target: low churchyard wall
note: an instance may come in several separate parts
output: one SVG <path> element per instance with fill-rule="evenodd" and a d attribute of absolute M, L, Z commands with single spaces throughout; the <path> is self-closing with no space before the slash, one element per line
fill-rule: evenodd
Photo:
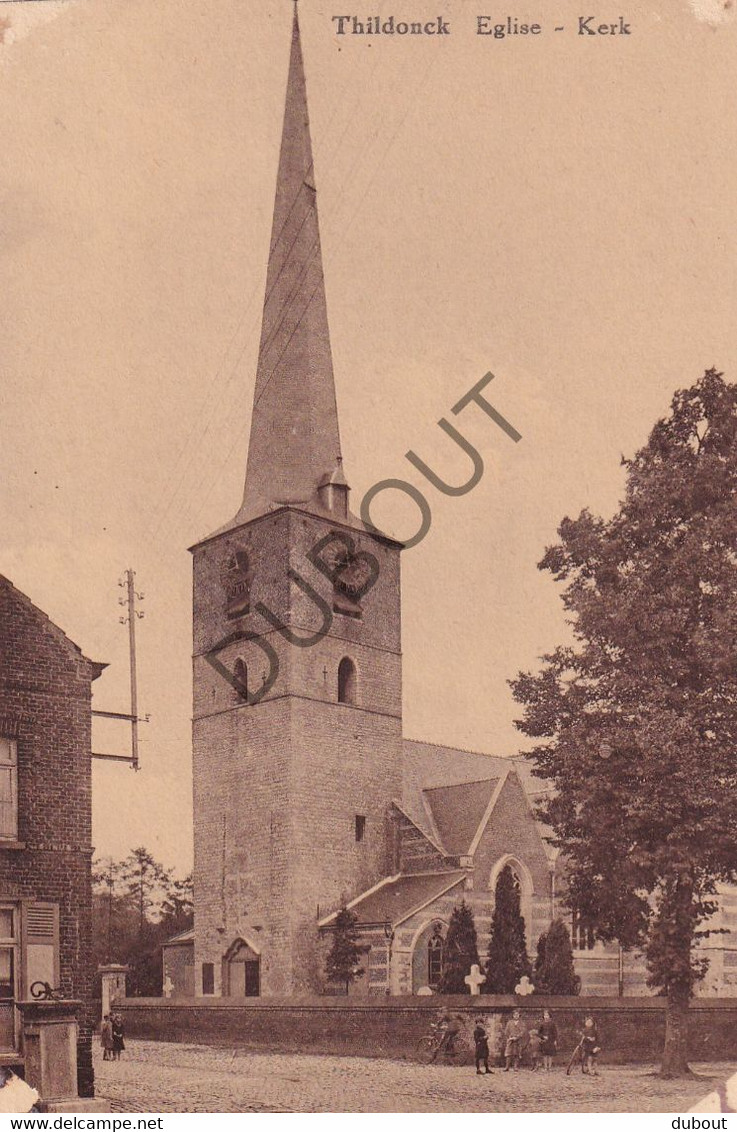
<path fill-rule="evenodd" d="M 662 998 L 543 997 L 479 996 L 392 997 L 387 999 L 342 997 L 291 999 L 130 999 L 118 1000 L 116 1007 L 123 1017 L 128 1037 L 259 1050 L 416 1059 L 421 1038 L 430 1032 L 431 1024 L 448 1011 L 460 1016 L 467 1040 L 479 1016 L 485 1020 L 493 1058 L 500 1054 L 502 1030 L 513 1009 L 520 1009 L 527 1030 L 535 1027 L 542 1018 L 542 1010 L 548 1008 L 559 1030 L 559 1061 L 566 1061 L 576 1044 L 584 1018 L 589 1012 L 596 1019 L 602 1047 L 601 1061 L 613 1064 L 629 1062 L 657 1062 L 663 1049 L 665 1004 Z M 690 1055 L 695 1061 L 737 1059 L 737 999 L 698 999 L 693 1002 L 690 1017 Z"/>

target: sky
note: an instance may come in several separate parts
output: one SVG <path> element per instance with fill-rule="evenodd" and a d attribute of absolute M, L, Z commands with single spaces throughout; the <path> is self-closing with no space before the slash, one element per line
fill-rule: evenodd
<path fill-rule="evenodd" d="M 432 531 L 403 557 L 404 734 L 508 756 L 522 747 L 507 681 L 567 635 L 556 585 L 535 567 L 565 514 L 613 512 L 624 486 L 621 458 L 640 447 L 676 389 L 692 384 L 712 364 L 737 381 L 737 240 L 735 223 L 737 23 L 729 0 L 659 0 L 622 6 L 630 35 L 579 37 L 573 0 L 527 0 L 518 17 L 542 22 L 541 36 L 476 36 L 476 17 L 494 10 L 465 0 L 371 5 L 382 18 L 435 20 L 440 9 L 452 32 L 441 37 L 338 36 L 324 0 L 301 0 L 300 12 L 343 454 L 355 510 L 373 482 L 399 476 L 423 488 L 432 508 Z M 94 686 L 94 708 L 128 711 L 128 660 L 118 581 L 130 566 L 143 597 L 138 635 L 142 768 L 94 762 L 92 838 L 99 854 L 121 857 L 140 844 L 183 874 L 191 865 L 191 561 L 187 548 L 231 518 L 241 501 L 290 40 L 291 3 L 237 0 L 50 0 L 0 6 L 0 366 L 0 501 L 4 521 L 0 569 L 94 659 L 110 665 Z M 448 480 L 467 476 L 467 465 L 435 423 L 489 370 L 496 376 L 486 395 L 523 436 L 517 445 L 477 410 L 452 419 L 485 458 L 482 482 L 463 498 L 440 497 L 404 459 L 410 448 Z M 124 753 L 130 741 L 125 724 L 96 722 L 93 749 Z M 401 538 L 415 522 L 413 509 L 381 512 L 376 518 Z"/>

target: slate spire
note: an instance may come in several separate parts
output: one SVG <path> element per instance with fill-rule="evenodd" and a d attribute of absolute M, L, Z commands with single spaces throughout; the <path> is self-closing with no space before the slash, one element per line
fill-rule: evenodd
<path fill-rule="evenodd" d="M 340 464 L 340 442 L 318 222 L 317 203 L 297 7 L 295 2 L 289 70 L 255 390 L 244 498 L 237 520 L 243 522 L 287 502 L 323 512 L 326 495 L 318 489 Z"/>

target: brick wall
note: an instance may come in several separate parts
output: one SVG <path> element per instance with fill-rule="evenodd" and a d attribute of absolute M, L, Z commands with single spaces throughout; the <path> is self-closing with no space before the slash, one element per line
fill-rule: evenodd
<path fill-rule="evenodd" d="M 446 1008 L 463 1014 L 464 1028 L 469 1034 L 478 1016 L 485 1018 L 491 1031 L 498 1034 L 513 1009 L 519 1008 L 530 1028 L 541 1020 L 543 1008 L 548 1008 L 559 1028 L 559 1061 L 565 1061 L 577 1043 L 577 1033 L 587 1012 L 595 1017 L 602 1042 L 603 1063 L 658 1062 L 664 1041 L 664 1002 L 659 999 L 628 999 L 535 997 L 522 1002 L 511 996 L 439 996 L 427 999 L 393 998 L 384 1001 L 325 998 L 239 1002 L 223 998 L 204 1005 L 201 1000 L 171 1002 L 151 999 L 125 1000 L 117 1004 L 123 1015 L 128 1036 L 158 1040 L 290 1052 L 330 1053 L 339 1055 L 414 1058 L 419 1040 Z M 733 1000 L 697 1000 L 693 1002 L 690 1018 L 690 1056 L 696 1060 L 727 1060 L 737 1058 L 737 1006 Z"/>
<path fill-rule="evenodd" d="M 34 900 L 59 904 L 60 988 L 65 997 L 83 1000 L 78 1049 L 79 1089 L 81 1096 L 93 1095 L 91 1048 L 93 1012 L 91 999 L 91 682 L 99 671 L 47 617 L 5 579 L 0 577 L 0 733 L 17 739 L 18 765 L 18 849 L 0 848 L 0 899 L 8 901 Z"/>
<path fill-rule="evenodd" d="M 539 827 L 534 819 L 519 779 L 515 773 L 510 773 L 502 789 L 485 832 L 474 857 L 473 878 L 473 889 L 466 898 L 473 908 L 482 956 L 488 946 L 494 893 L 493 889 L 499 865 L 509 858 L 512 866 L 520 875 L 522 889 L 521 900 L 527 931 L 529 957 L 534 961 L 538 936 L 547 929 L 551 920 L 550 875 L 547 858 Z"/>

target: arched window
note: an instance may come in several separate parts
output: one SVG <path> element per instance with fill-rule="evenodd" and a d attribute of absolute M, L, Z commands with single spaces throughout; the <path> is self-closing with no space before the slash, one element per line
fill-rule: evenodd
<path fill-rule="evenodd" d="M 340 662 L 338 669 L 338 703 L 354 704 L 356 701 L 356 669 L 352 660 L 345 656 Z"/>
<path fill-rule="evenodd" d="M 434 989 L 439 985 L 442 976 L 443 966 L 444 942 L 437 928 L 430 937 L 428 941 L 428 985 Z"/>
<path fill-rule="evenodd" d="M 248 679 L 247 666 L 243 659 L 239 658 L 235 661 L 234 669 L 235 691 L 238 698 L 244 701 L 247 701 L 248 691 Z"/>

